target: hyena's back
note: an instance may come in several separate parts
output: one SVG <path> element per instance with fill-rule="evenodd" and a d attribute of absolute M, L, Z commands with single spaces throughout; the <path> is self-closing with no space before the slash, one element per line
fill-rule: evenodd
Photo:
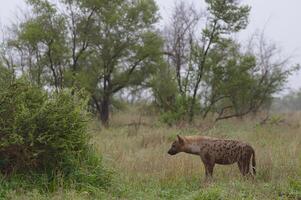
<path fill-rule="evenodd" d="M 250 159 L 252 154 L 254 151 L 252 147 L 246 143 L 240 141 L 232 140 L 212 139 L 208 139 L 210 140 L 203 140 L 203 141 L 200 148 L 201 148 L 201 155 L 200 155 L 203 159 L 204 161 L 213 162 L 217 164 L 232 164 L 236 162 L 245 160 L 246 159 Z"/>

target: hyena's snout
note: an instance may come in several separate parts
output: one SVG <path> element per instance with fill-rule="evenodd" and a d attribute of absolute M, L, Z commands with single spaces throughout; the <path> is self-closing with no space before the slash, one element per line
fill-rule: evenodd
<path fill-rule="evenodd" d="M 184 143 L 183 139 L 179 136 L 177 136 L 178 138 L 178 140 L 174 141 L 171 146 L 168 152 L 169 155 L 174 155 L 180 152 L 181 152 L 181 148 L 184 144 Z"/>
<path fill-rule="evenodd" d="M 168 151 L 169 156 L 170 155 L 174 155 L 178 153 L 179 152 L 175 149 L 174 148 L 170 148 Z"/>

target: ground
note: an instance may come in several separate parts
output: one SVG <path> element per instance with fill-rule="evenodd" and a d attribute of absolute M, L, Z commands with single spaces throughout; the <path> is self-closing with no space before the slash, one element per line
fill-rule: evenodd
<path fill-rule="evenodd" d="M 301 129 L 298 125 L 301 121 L 301 115 L 297 113 L 293 114 L 279 115 L 281 117 L 273 117 L 266 123 L 260 126 L 258 118 L 251 117 L 243 119 L 234 119 L 220 122 L 210 129 L 206 129 L 207 122 L 200 122 L 193 126 L 183 123 L 170 127 L 161 123 L 156 116 L 152 116 L 129 109 L 120 113 L 114 113 L 110 129 L 102 129 L 97 121 L 91 122 L 90 131 L 92 137 L 91 142 L 102 157 L 104 164 L 113 171 L 112 185 L 108 190 L 91 191 L 62 190 L 51 194 L 42 194 L 37 191 L 31 191 L 21 195 L 16 191 L 9 194 L 12 199 L 57 199 L 167 199 L 195 200 L 238 199 L 301 199 Z M 213 180 L 205 183 L 204 169 L 200 157 L 183 153 L 173 156 L 166 154 L 177 134 L 188 135 L 199 134 L 223 138 L 236 139 L 250 143 L 255 148 L 257 167 L 257 174 L 255 180 L 242 177 L 236 164 L 225 166 L 219 165 L 215 167 Z"/>

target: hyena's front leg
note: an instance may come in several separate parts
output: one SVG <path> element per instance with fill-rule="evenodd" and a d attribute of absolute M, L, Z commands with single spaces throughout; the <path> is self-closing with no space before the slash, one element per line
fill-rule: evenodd
<path fill-rule="evenodd" d="M 207 175 L 208 177 L 212 177 L 213 173 L 213 169 L 215 164 L 213 163 L 208 163 L 207 166 L 207 173 L 208 171 Z"/>
<path fill-rule="evenodd" d="M 205 172 L 206 178 L 212 177 L 213 173 L 214 166 L 215 164 L 213 159 L 208 153 L 204 155 L 201 155 L 201 158 L 203 162 L 205 168 Z"/>

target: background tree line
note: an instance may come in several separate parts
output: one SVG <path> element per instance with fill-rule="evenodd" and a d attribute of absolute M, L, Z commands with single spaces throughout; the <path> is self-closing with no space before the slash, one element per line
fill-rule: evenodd
<path fill-rule="evenodd" d="M 236 0 L 205 0 L 207 7 L 199 11 L 191 5 L 181 2 L 175 5 L 172 18 L 163 29 L 158 28 L 157 24 L 160 19 L 157 6 L 153 0 L 60 0 L 55 3 L 49 0 L 27 0 L 27 4 L 31 11 L 22 20 L 10 26 L 6 31 L 6 37 L 2 43 L 0 56 L 1 74 L 10 72 L 15 76 L 24 76 L 34 85 L 52 92 L 59 92 L 65 88 L 70 88 L 74 91 L 84 88 L 90 95 L 90 110 L 97 114 L 104 125 L 108 125 L 110 110 L 121 93 L 136 94 L 142 91 L 150 93 L 156 106 L 162 114 L 163 120 L 168 123 L 173 123 L 179 120 L 187 120 L 192 122 L 196 115 L 205 118 L 212 115 L 216 121 L 233 117 L 240 117 L 250 113 L 255 113 L 261 109 L 269 107 L 274 94 L 281 90 L 288 77 L 296 68 L 288 65 L 288 59 L 279 59 L 277 46 L 267 42 L 262 35 L 254 35 L 247 44 L 242 44 L 233 39 L 233 35 L 247 27 L 250 7 L 246 5 L 242 5 Z"/>
<path fill-rule="evenodd" d="M 276 112 L 289 112 L 300 111 L 301 109 L 301 91 L 300 89 L 296 91 L 291 91 L 287 94 L 281 97 L 279 97 L 275 98 L 272 106 L 272 110 Z"/>

